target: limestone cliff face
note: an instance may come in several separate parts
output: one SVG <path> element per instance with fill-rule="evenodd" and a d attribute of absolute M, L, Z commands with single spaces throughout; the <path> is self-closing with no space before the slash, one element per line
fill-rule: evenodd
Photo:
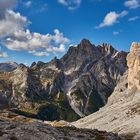
<path fill-rule="evenodd" d="M 130 52 L 127 57 L 127 63 L 129 68 L 128 73 L 128 88 L 131 88 L 129 89 L 133 88 L 140 89 L 140 43 L 133 42 L 131 47 Z"/>

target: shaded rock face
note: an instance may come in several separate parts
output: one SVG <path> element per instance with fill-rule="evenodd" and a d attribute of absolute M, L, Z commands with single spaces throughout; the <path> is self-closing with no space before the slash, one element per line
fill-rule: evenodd
<path fill-rule="evenodd" d="M 107 103 L 105 107 L 102 108 L 98 111 L 97 112 L 90 115 L 73 123 L 73 125 L 74 125 L 80 128 L 86 128 L 111 131 L 116 132 L 120 134 L 127 134 L 128 138 L 132 138 L 135 140 L 139 140 L 140 138 L 140 89 L 139 84 L 140 78 L 139 80 L 140 75 L 139 71 L 140 69 L 139 64 L 140 66 L 140 59 L 139 54 L 140 56 L 140 44 L 138 43 L 132 43 L 131 47 L 130 52 L 127 57 L 127 61 L 128 69 L 120 78 L 117 85 L 114 90 L 112 94 L 109 98 Z"/>
<path fill-rule="evenodd" d="M 109 96 L 110 96 L 114 89 L 119 78 L 127 69 L 126 60 L 127 52 L 119 52 L 114 49 L 111 45 L 106 44 L 96 47 L 90 43 L 88 39 L 83 39 L 79 45 L 72 47 L 70 47 L 68 51 L 61 59 L 55 58 L 51 61 L 47 63 L 42 62 L 34 63 L 29 67 L 22 64 L 18 65 L 16 69 L 10 72 L 4 72 L 0 73 L 0 85 L 1 89 L 0 96 L 5 99 L 5 103 L 7 106 L 17 108 L 20 113 L 26 115 L 35 115 L 39 118 L 45 120 L 49 120 L 56 119 L 58 120 L 63 119 L 69 121 L 76 120 L 79 118 L 97 111 L 101 107 L 105 105 Z"/>
<path fill-rule="evenodd" d="M 127 59 L 127 63 L 129 68 L 128 75 L 128 86 L 131 90 L 131 88 L 135 88 L 140 89 L 140 43 L 133 42 L 131 48 L 130 53 L 128 55 Z"/>

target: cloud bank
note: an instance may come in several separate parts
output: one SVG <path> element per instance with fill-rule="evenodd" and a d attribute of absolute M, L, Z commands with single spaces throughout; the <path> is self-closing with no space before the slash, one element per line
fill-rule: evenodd
<path fill-rule="evenodd" d="M 53 35 L 49 34 L 43 35 L 39 33 L 34 33 L 30 32 L 28 29 L 25 31 L 20 30 L 16 32 L 14 32 L 12 36 L 5 39 L 3 42 L 8 49 L 16 51 L 26 51 L 33 54 L 37 56 L 48 56 L 50 52 L 51 53 L 55 53 L 64 52 L 65 50 L 65 43 L 66 45 L 69 41 L 69 39 L 65 38 L 61 32 L 57 29 L 54 30 L 54 34 Z"/>
<path fill-rule="evenodd" d="M 2 14 L 1 13 L 0 20 L 0 43 L 4 46 L 11 50 L 18 51 L 26 51 L 26 52 L 34 54 L 36 56 L 47 56 L 51 53 L 59 53 L 65 51 L 65 45 L 70 41 L 68 38 L 64 37 L 63 33 L 62 33 L 57 29 L 55 29 L 53 34 L 50 34 L 48 33 L 44 35 L 39 33 L 33 32 L 31 32 L 28 28 L 28 24 L 29 26 L 30 22 L 27 18 L 23 16 L 19 13 L 18 12 L 14 12 L 12 9 L 15 5 L 17 1 L 15 0 L 1 0 L 0 3 L 0 10 Z M 2 51 L 0 54 L 0 57 L 5 56 L 6 56 L 6 54 L 2 54 Z"/>

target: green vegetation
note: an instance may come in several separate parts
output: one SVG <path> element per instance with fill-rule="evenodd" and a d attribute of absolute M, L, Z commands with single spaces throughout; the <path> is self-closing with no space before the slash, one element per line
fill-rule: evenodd
<path fill-rule="evenodd" d="M 102 100 L 100 96 L 96 90 L 94 90 L 91 94 L 89 100 L 87 110 L 91 113 L 98 111 L 100 107 L 101 107 L 105 104 L 102 102 Z M 87 115 L 89 115 L 88 113 Z"/>
<path fill-rule="evenodd" d="M 101 97 L 100 96 L 96 90 L 93 90 L 90 96 L 88 103 L 86 115 L 88 115 L 95 112 L 99 110 L 99 108 L 103 106 L 104 104 L 102 101 Z M 82 99 L 85 105 L 87 101 L 85 100 L 86 98 L 83 93 L 79 90 L 77 90 L 70 95 L 75 98 L 76 101 L 80 101 Z"/>
<path fill-rule="evenodd" d="M 71 122 L 71 121 L 75 121 L 80 118 L 79 117 L 73 110 L 72 110 L 70 105 L 69 104 L 68 100 L 65 94 L 61 92 L 60 94 L 59 92 L 59 96 L 54 98 L 54 102 L 53 100 L 52 102 L 48 104 L 49 103 L 41 105 L 38 111 L 38 115 L 40 119 L 51 121 L 58 120 L 65 120 Z"/>
<path fill-rule="evenodd" d="M 75 121 L 80 118 L 72 109 L 70 105 L 69 104 L 67 97 L 63 92 L 61 92 L 52 99 L 48 100 L 42 100 L 32 104 L 30 107 L 25 107 L 25 105 L 18 110 L 16 110 L 16 113 L 29 117 L 37 118 L 38 119 L 50 121 L 58 120 L 65 120 L 71 122 L 71 121 Z"/>
<path fill-rule="evenodd" d="M 81 89 L 79 89 L 77 90 L 72 93 L 71 94 L 72 97 L 73 95 L 78 102 L 80 99 L 85 99 L 85 98 L 84 94 L 79 90 Z"/>

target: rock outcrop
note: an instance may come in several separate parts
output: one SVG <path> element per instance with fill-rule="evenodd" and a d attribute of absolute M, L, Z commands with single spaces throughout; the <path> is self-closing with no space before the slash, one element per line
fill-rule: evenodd
<path fill-rule="evenodd" d="M 127 58 L 127 63 L 129 68 L 128 73 L 128 87 L 129 89 L 133 88 L 140 89 L 140 43 L 133 42 L 131 48 L 130 52 Z"/>
<path fill-rule="evenodd" d="M 116 132 L 120 134 L 127 134 L 129 138 L 134 138 L 132 139 L 139 140 L 140 138 L 140 89 L 140 82 L 139 84 L 140 78 L 139 80 L 140 74 L 140 44 L 138 43 L 132 43 L 131 47 L 130 52 L 127 57 L 127 64 L 129 69 L 124 74 L 120 79 L 112 95 L 109 97 L 108 102 L 105 107 L 102 108 L 97 112 L 82 119 L 81 119 L 77 121 L 72 124 L 80 128 L 86 128 L 104 130 Z"/>
<path fill-rule="evenodd" d="M 0 120 L 0 139 L 3 140 L 27 140 L 25 139 L 32 140 L 125 140 L 125 138 L 122 138 L 117 135 L 118 134 L 108 133 L 104 131 L 93 130 L 83 129 L 78 129 L 74 127 L 53 127 L 49 125 L 44 125 L 46 124 L 36 122 L 30 123 L 24 123 L 8 121 Z"/>
<path fill-rule="evenodd" d="M 0 63 L 0 72 L 10 72 L 14 70 L 18 67 L 18 64 L 14 62 L 8 62 L 4 63 Z"/>
<path fill-rule="evenodd" d="M 52 122 L 48 121 L 43 122 L 43 121 L 31 118 L 25 117 L 9 111 L 5 110 L 1 111 L 0 109 L 0 140 L 27 140 L 25 139 L 32 140 L 132 140 L 125 138 L 128 136 L 120 136 L 117 134 L 110 132 L 94 130 L 84 129 L 79 129 L 73 126 L 72 127 L 70 123 L 63 121 L 56 121 Z"/>
<path fill-rule="evenodd" d="M 45 120 L 59 120 L 63 119 L 69 121 L 77 120 L 78 118 L 83 117 L 99 110 L 100 107 L 104 106 L 107 102 L 108 98 L 112 93 L 121 75 L 127 70 L 126 60 L 127 52 L 119 52 L 110 45 L 105 43 L 102 45 L 96 47 L 95 45 L 91 44 L 89 40 L 83 39 L 79 45 L 70 47 L 67 53 L 60 59 L 55 57 L 51 62 L 45 63 L 40 61 L 36 63 L 35 62 L 29 67 L 22 64 L 18 65 L 15 69 L 7 72 L 0 72 L 0 100 L 3 105 L 7 107 L 16 109 L 21 114 L 29 116 L 35 116 L 40 119 Z"/>

